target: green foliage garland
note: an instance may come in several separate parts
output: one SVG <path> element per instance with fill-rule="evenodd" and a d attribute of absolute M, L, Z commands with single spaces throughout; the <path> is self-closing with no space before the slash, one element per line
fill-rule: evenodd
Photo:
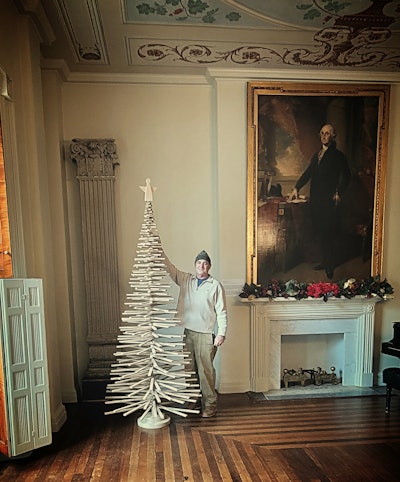
<path fill-rule="evenodd" d="M 250 300 L 258 298 L 293 298 L 298 300 L 306 298 L 321 298 L 325 301 L 332 297 L 337 298 L 343 297 L 349 299 L 359 296 L 363 296 L 367 298 L 374 296 L 378 296 L 385 300 L 393 297 L 394 291 L 392 287 L 385 278 L 382 282 L 379 275 L 362 280 L 352 278 L 335 283 L 329 282 L 314 282 L 310 283 L 304 282 L 299 282 L 293 279 L 286 282 L 274 279 L 268 281 L 265 285 L 245 284 L 239 296 Z"/>

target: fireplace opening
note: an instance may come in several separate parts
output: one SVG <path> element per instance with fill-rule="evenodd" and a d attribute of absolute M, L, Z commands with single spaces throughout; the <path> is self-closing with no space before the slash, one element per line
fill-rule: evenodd
<path fill-rule="evenodd" d="M 284 369 L 293 370 L 297 370 L 301 368 L 305 370 L 317 369 L 319 367 L 331 374 L 331 366 L 335 367 L 335 373 L 338 378 L 342 378 L 344 367 L 344 335 L 341 333 L 333 334 L 318 334 L 296 335 L 281 335 L 281 380 L 282 378 Z"/>

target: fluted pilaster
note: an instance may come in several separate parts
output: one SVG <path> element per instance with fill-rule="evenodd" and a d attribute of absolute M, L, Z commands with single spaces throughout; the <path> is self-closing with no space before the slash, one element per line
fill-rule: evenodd
<path fill-rule="evenodd" d="M 114 189 L 115 177 L 114 172 L 117 161 L 116 146 L 113 139 L 73 139 L 71 146 L 71 156 L 77 167 L 77 177 L 79 181 L 82 225 L 83 251 L 87 309 L 87 339 L 89 346 L 89 355 L 90 359 L 88 373 L 89 377 L 108 375 L 114 351 L 119 330 L 120 311 L 119 302 L 119 290 L 115 220 L 115 194 Z"/>

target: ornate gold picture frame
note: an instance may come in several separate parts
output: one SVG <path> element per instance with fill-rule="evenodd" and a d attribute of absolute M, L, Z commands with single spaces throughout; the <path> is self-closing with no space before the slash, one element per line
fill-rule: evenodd
<path fill-rule="evenodd" d="M 306 282 L 364 278 L 381 274 L 383 225 L 390 85 L 248 82 L 248 179 L 247 212 L 247 283 L 263 284 L 272 279 L 288 280 L 293 279 Z M 320 225 L 334 223 L 334 215 L 327 211 L 315 216 L 311 197 L 310 184 L 317 181 L 299 182 L 301 176 L 313 160 L 322 149 L 320 134 L 322 127 L 329 124 L 336 147 L 344 156 L 350 175 L 345 189 L 335 195 L 338 217 L 337 228 L 332 239 L 335 262 L 330 273 L 321 263 L 321 252 L 324 242 L 318 247 L 318 232 Z M 300 185 L 298 196 L 293 198 L 293 188 Z"/>

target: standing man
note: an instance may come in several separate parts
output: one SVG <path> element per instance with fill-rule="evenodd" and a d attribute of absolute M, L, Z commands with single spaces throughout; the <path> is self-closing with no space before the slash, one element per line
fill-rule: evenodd
<path fill-rule="evenodd" d="M 310 203 L 312 223 L 320 245 L 322 258 L 321 263 L 313 269 L 325 269 L 328 279 L 332 279 L 337 261 L 335 253 L 335 249 L 340 231 L 340 204 L 342 196 L 350 181 L 351 175 L 345 155 L 336 148 L 336 133 L 334 127 L 330 124 L 325 124 L 320 131 L 321 149 L 312 158 L 310 163 L 297 182 L 288 200 L 297 199 L 299 190 L 310 180 Z"/>
<path fill-rule="evenodd" d="M 202 394 L 202 417 L 206 418 L 215 416 L 217 409 L 217 394 L 215 389 L 216 377 L 213 362 L 217 348 L 224 343 L 227 326 L 227 314 L 225 292 L 222 284 L 210 275 L 211 261 L 206 251 L 202 251 L 195 257 L 195 275 L 178 270 L 169 260 L 164 253 L 166 268 L 172 279 L 180 288 L 177 309 L 177 317 L 182 321 L 184 328 L 185 349 L 190 353 L 191 363 L 188 368 L 196 372 Z"/>

